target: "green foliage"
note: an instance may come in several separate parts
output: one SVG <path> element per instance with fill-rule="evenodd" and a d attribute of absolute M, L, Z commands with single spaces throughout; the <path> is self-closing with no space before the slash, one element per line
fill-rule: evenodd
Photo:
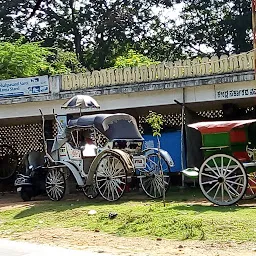
<path fill-rule="evenodd" d="M 158 114 L 154 112 L 150 111 L 147 117 L 146 116 L 146 121 L 151 127 L 153 132 L 153 136 L 161 136 L 161 131 L 163 123 L 163 116 L 160 114 Z"/>
<path fill-rule="evenodd" d="M 152 64 L 158 64 L 159 62 L 154 61 L 149 58 L 148 57 L 141 54 L 137 53 L 133 50 L 129 50 L 127 54 L 126 55 L 117 57 L 117 58 L 114 65 L 115 68 L 119 68 L 130 67 L 141 66 L 145 65 L 148 66 Z"/>
<path fill-rule="evenodd" d="M 13 43 L 8 42 L 4 42 L 0 43 L 0 79 L 6 79 L 26 77 L 33 76 L 42 75 L 46 75 L 67 74 L 73 72 L 77 73 L 80 72 L 84 72 L 85 70 L 81 65 L 77 59 L 75 53 L 71 52 L 67 52 L 60 49 L 55 50 L 50 48 L 42 47 L 40 42 L 34 42 L 30 43 L 28 42 L 24 43 L 24 38 L 20 38 Z"/>
<path fill-rule="evenodd" d="M 72 52 L 65 51 L 61 49 L 55 49 L 57 50 L 52 50 L 53 53 L 49 61 L 51 66 L 50 67 L 49 73 L 53 75 L 58 74 L 76 73 L 79 73 L 86 72 L 86 70 L 81 64 L 78 60 L 76 54 Z"/>
<path fill-rule="evenodd" d="M 0 43 L 0 79 L 7 79 L 21 77 L 25 77 L 34 76 L 47 73 L 50 66 L 47 61 L 47 57 L 52 54 L 47 48 L 40 47 L 40 43 L 24 43 L 22 38 L 13 43 L 5 42 Z"/>

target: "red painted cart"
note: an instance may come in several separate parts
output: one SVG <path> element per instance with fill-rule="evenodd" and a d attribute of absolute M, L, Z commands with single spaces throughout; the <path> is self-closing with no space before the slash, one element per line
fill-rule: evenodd
<path fill-rule="evenodd" d="M 199 185 L 204 196 L 210 201 L 215 204 L 225 206 L 234 204 L 244 197 L 245 198 L 251 198 L 255 196 L 256 190 L 255 171 L 256 173 L 256 135 L 256 119 L 251 120 L 227 121 L 205 122 L 201 122 L 188 125 L 190 127 L 199 130 L 202 136 L 202 145 L 201 149 L 204 154 L 204 161 L 201 166 L 198 174 L 199 180 Z"/>

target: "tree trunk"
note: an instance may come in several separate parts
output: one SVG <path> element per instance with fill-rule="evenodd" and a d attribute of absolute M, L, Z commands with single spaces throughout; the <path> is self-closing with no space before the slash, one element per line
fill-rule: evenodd
<path fill-rule="evenodd" d="M 76 16 L 75 12 L 74 3 L 75 0 L 70 0 L 69 3 L 71 11 L 71 16 L 72 26 L 74 37 L 75 52 L 77 57 L 81 64 L 82 62 L 83 64 L 83 54 L 81 44 L 81 35 L 78 28 L 76 20 Z"/>

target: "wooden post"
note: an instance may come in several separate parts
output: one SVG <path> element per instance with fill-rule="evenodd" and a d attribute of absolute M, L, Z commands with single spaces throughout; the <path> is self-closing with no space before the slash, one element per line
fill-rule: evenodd
<path fill-rule="evenodd" d="M 252 0 L 252 24 L 253 38 L 253 42 L 254 58 L 254 65 L 255 77 L 255 81 L 256 79 L 256 0 Z"/>
<path fill-rule="evenodd" d="M 181 167 L 183 171 L 185 168 L 184 164 L 185 162 L 185 158 L 184 160 L 185 155 L 184 148 L 185 147 L 184 140 L 184 132 L 185 126 L 184 128 L 185 120 L 185 105 L 184 107 L 185 101 L 185 88 L 183 88 L 182 95 L 182 99 L 183 99 L 182 103 L 183 103 L 181 111 Z M 182 187 L 186 186 L 185 185 L 185 178 L 183 172 L 182 175 Z"/>

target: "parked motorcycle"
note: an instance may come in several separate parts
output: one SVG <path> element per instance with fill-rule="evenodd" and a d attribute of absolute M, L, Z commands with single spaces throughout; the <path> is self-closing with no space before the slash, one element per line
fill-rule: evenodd
<path fill-rule="evenodd" d="M 31 155 L 25 156 L 27 157 L 25 162 L 26 170 L 25 174 L 17 174 L 17 177 L 14 183 L 14 185 L 17 189 L 17 191 L 20 195 L 23 200 L 25 201 L 29 201 L 34 197 L 40 195 L 46 194 L 45 183 L 46 176 L 47 172 L 47 168 L 45 164 L 44 163 L 44 158 L 42 158 L 41 152 L 35 152 L 32 158 Z M 31 163 L 32 161 L 33 165 Z"/>

